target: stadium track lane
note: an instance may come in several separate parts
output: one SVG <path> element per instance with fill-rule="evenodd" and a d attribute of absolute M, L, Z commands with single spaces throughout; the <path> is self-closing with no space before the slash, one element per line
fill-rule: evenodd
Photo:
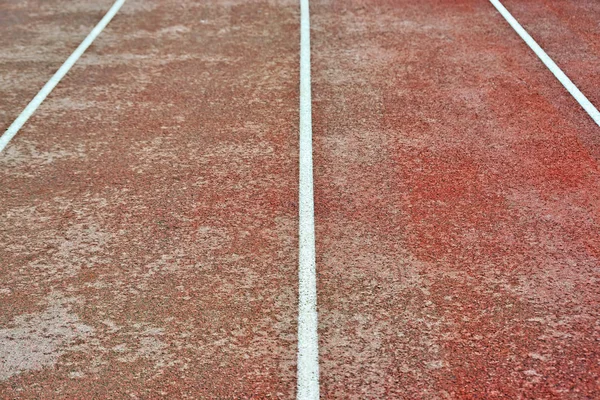
<path fill-rule="evenodd" d="M 96 1 L 86 0 L 74 2 L 61 0 L 43 1 L 4 1 L 0 3 L 0 132 L 4 132 L 30 101 L 103 16 L 113 3 L 109 0 Z"/>
<path fill-rule="evenodd" d="M 321 391 L 324 398 L 545 398 L 599 398 L 600 344 L 598 326 L 600 303 L 600 176 L 596 125 L 487 1 L 312 1 L 313 114 L 321 372 Z"/>
<path fill-rule="evenodd" d="M 0 393 L 6 398 L 157 398 L 238 398 L 293 397 L 295 388 L 297 292 L 298 60 L 298 2 L 211 1 L 203 5 L 196 2 L 128 0 L 122 9 L 0 156 L 0 358 Z"/>
<path fill-rule="evenodd" d="M 527 31 L 559 66 L 565 73 L 596 107 L 600 108 L 600 41 L 600 28 L 598 24 L 600 17 L 600 2 L 592 0 L 564 1 L 534 0 L 523 1 L 503 0 L 503 3 Z"/>

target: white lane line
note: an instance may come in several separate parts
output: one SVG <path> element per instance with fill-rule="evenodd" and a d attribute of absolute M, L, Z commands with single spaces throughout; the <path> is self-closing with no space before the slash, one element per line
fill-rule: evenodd
<path fill-rule="evenodd" d="M 511 26 L 535 53 L 540 59 L 562 84 L 577 101 L 596 123 L 600 127 L 600 113 L 597 109 L 573 83 L 535 41 L 501 3 L 499 0 L 489 0 Z"/>
<path fill-rule="evenodd" d="M 300 115 L 299 128 L 300 132 L 299 155 L 299 293 L 298 328 L 297 387 L 297 400 L 319 400 L 319 374 L 317 316 L 316 261 L 313 183 L 312 138 L 312 129 L 310 59 L 310 25 L 309 0 L 300 0 L 301 17 L 300 26 Z"/>
<path fill-rule="evenodd" d="M 62 65 L 31 101 L 0 138 L 0 153 L 6 147 L 9 142 L 18 132 L 25 123 L 31 116 L 45 99 L 68 72 L 75 63 L 107 25 L 122 6 L 125 0 L 117 0 L 98 24 L 94 28 L 84 40 Z"/>

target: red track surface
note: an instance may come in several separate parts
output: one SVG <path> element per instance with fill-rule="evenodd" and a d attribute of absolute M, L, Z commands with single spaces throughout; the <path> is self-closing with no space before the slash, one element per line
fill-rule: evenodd
<path fill-rule="evenodd" d="M 533 1 L 524 1 L 506 0 L 504 4 L 541 46 L 597 108 L 600 103 L 600 40 L 600 30 L 598 26 L 600 15 L 600 2 L 592 0 L 564 1 L 539 0 Z"/>
<path fill-rule="evenodd" d="M 0 391 L 0 398 L 292 398 L 295 392 L 297 276 L 298 5 L 294 2 L 128 0 L 124 7 L 0 156 Z M 600 397 L 600 130 L 487 1 L 311 1 L 315 189 L 322 398 L 558 398 L 583 399 Z M 1 104 L 0 131 L 5 129 L 111 4 L 54 1 L 33 1 L 0 5 Z M 505 5 L 590 100 L 600 106 L 598 42 L 600 10 L 594 2 L 506 1 Z"/>
<path fill-rule="evenodd" d="M 0 97 L 2 101 L 0 109 L 0 131 L 4 131 L 72 52 L 86 36 L 94 25 L 100 20 L 111 4 L 111 0 L 93 1 L 88 0 L 74 2 L 53 0 L 55 1 L 4 1 L 0 3 Z"/>
<path fill-rule="evenodd" d="M 48 397 L 52 393 L 62 398 L 137 397 L 235 398 L 267 395 L 292 397 L 295 385 L 295 333 L 297 286 L 297 210 L 298 16 L 295 4 L 272 6 L 242 2 L 215 3 L 130 1 L 4 152 L 1 171 L 2 237 L 2 328 L 0 332 L 3 354 L 13 358 L 4 368 L 0 391 L 4 397 Z M 22 343 L 23 349 L 11 347 L 12 342 Z"/>
<path fill-rule="evenodd" d="M 598 169 L 598 128 L 487 2 L 465 2 L 449 6 L 448 2 L 356 2 L 323 3 L 313 9 L 316 164 L 317 252 L 321 277 L 319 291 L 321 324 L 322 384 L 324 396 L 341 398 L 351 392 L 359 397 L 450 398 L 548 398 L 597 396 L 600 352 L 598 325 L 600 230 L 600 175 Z"/>

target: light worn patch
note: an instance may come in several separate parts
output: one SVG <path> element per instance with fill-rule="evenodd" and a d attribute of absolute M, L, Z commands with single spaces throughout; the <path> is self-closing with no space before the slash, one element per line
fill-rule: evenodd
<path fill-rule="evenodd" d="M 23 139 L 17 143 L 13 143 L 3 152 L 3 156 L 0 159 L 0 164 L 8 167 L 12 167 L 20 165 L 26 165 L 30 167 L 35 166 L 47 165 L 59 160 L 85 160 L 87 157 L 84 147 L 80 144 L 73 148 L 67 149 L 58 145 L 54 145 L 49 151 L 40 151 L 33 142 Z M 35 174 L 27 174 L 12 171 L 12 173 L 22 176 L 35 176 Z"/>
<path fill-rule="evenodd" d="M 71 304 L 77 298 L 63 296 L 61 292 L 54 292 L 47 298 L 48 304 L 47 308 L 40 313 L 25 314 L 14 318 L 11 328 L 0 329 L 0 380 L 5 380 L 22 372 L 39 370 L 55 365 L 58 361 L 59 357 L 69 351 L 69 346 L 74 342 L 88 337 L 94 332 L 93 328 L 80 322 L 78 316 L 71 312 Z"/>

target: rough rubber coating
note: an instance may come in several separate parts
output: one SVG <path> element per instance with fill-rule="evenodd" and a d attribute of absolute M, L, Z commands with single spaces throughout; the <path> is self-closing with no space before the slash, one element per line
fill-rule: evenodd
<path fill-rule="evenodd" d="M 313 113 L 317 246 L 322 396 L 329 399 L 420 398 L 594 398 L 599 396 L 598 380 L 600 277 L 600 185 L 598 128 L 488 2 L 406 1 L 356 1 L 313 1 Z"/>
<path fill-rule="evenodd" d="M 291 398 L 295 392 L 297 291 L 298 61 L 298 10 L 296 2 L 261 3 L 128 0 L 120 12 L 0 156 L 0 398 Z M 83 12 L 78 22 L 88 31 L 98 19 Z M 46 41 L 40 37 L 27 44 L 32 54 L 44 48 Z M 0 72 L 12 76 L 18 74 L 17 68 Z M 29 6 L 48 10 L 34 1 Z M 65 1 L 51 3 L 62 9 Z M 66 19 L 79 19 L 76 11 Z"/>

